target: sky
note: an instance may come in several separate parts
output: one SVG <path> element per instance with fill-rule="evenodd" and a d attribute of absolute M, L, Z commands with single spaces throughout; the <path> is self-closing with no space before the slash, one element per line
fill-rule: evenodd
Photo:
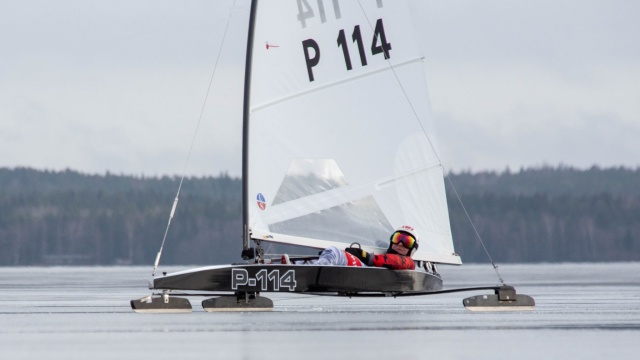
<path fill-rule="evenodd" d="M 107 173 L 153 176 L 166 175 L 241 175 L 241 128 L 244 58 L 248 8 L 248 0 L 181 0 L 92 0 L 0 0 L 0 167 L 28 167 L 53 170 L 71 169 L 87 173 Z M 415 0 L 414 18 L 426 55 L 427 77 L 443 165 L 450 171 L 513 170 L 529 167 L 565 165 L 580 168 L 621 166 L 640 167 L 640 21 L 640 2 L 633 0 Z"/>

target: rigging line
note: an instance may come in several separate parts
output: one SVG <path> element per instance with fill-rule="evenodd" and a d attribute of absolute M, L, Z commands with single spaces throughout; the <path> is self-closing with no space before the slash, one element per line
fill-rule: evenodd
<path fill-rule="evenodd" d="M 473 229 L 476 236 L 483 248 L 501 284 L 504 285 L 504 281 L 499 271 L 497 266 L 490 255 L 475 225 L 467 211 L 449 175 L 449 173 L 445 167 L 435 147 L 413 105 L 396 71 L 394 66 L 388 58 L 386 60 L 406 100 L 410 107 L 413 114 L 424 134 L 433 152 L 441 166 L 445 177 L 451 186 L 457 199 Z M 361 1 L 359 0 L 358 1 L 359 6 L 371 30 L 375 31 L 373 26 L 362 5 Z"/>
<path fill-rule="evenodd" d="M 172 207 L 159 251 L 157 254 L 152 273 L 152 276 L 155 276 L 160 260 L 170 226 L 176 210 L 179 199 L 179 195 L 184 181 L 192 153 L 199 128 L 201 124 L 204 112 L 210 92 L 223 47 L 226 38 L 232 15 L 232 11 L 230 11 L 220 47 L 217 54 L 213 69 L 208 86 L 195 129 L 192 138 L 186 161 L 185 162 L 176 195 Z M 233 9 L 235 6 L 235 0 L 230 8 Z"/>
<path fill-rule="evenodd" d="M 499 280 L 502 285 L 505 285 L 503 278 L 498 270 L 498 266 L 495 264 L 478 231 L 458 193 L 449 175 L 445 171 L 445 176 L 451 186 L 452 189 L 468 220 L 472 227 L 477 238 L 480 242 L 487 256 L 488 257 Z"/>

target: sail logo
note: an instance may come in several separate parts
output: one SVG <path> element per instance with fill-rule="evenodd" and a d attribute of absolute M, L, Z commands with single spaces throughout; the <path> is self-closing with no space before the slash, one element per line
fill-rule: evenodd
<path fill-rule="evenodd" d="M 257 196 L 257 204 L 261 211 L 266 209 L 266 201 L 264 196 L 260 193 L 258 193 Z"/>

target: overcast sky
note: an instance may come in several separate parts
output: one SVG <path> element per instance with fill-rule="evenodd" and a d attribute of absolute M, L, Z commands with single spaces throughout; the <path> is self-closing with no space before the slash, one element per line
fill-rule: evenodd
<path fill-rule="evenodd" d="M 97 0 L 91 1 L 1 0 L 0 23 L 0 167 L 26 166 L 41 169 L 72 169 L 84 172 L 144 175 L 182 174 L 187 155 L 227 24 L 228 31 L 187 172 L 194 175 L 241 174 L 240 160 L 243 70 L 248 7 L 246 0 L 229 1 Z M 491 170 L 561 164 L 583 168 L 591 165 L 640 167 L 640 20 L 640 2 L 635 0 L 417 0 L 415 14 L 424 43 L 431 101 L 438 128 L 441 157 L 447 170 Z"/>

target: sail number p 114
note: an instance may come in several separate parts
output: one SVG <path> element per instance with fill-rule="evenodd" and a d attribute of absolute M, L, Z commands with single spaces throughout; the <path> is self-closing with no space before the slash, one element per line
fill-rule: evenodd
<path fill-rule="evenodd" d="M 231 280 L 231 286 L 232 290 L 238 290 L 238 287 L 243 286 L 255 287 L 259 286 L 261 291 L 280 291 L 281 288 L 286 289 L 289 291 L 294 291 L 296 287 L 295 270 L 289 270 L 280 276 L 280 271 L 276 269 L 269 271 L 262 269 L 257 272 L 254 277 L 251 277 L 246 269 L 239 268 L 237 269 L 232 269 Z"/>
<path fill-rule="evenodd" d="M 378 19 L 376 24 L 370 49 L 372 55 L 383 53 L 385 59 L 389 59 L 392 46 L 387 40 L 382 19 Z M 320 60 L 320 46 L 313 38 L 302 41 L 303 50 L 310 83 L 315 80 L 313 72 L 313 68 L 319 64 Z M 346 70 L 353 70 L 349 48 L 344 29 L 340 29 L 338 34 L 337 41 L 337 46 L 342 49 Z M 353 42 L 357 45 L 361 65 L 366 66 L 368 64 L 360 26 L 356 25 L 353 30 L 351 37 Z"/>

